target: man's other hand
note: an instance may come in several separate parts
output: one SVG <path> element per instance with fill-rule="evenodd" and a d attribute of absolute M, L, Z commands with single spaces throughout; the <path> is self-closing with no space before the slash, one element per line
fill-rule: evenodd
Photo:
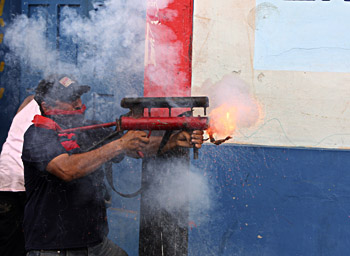
<path fill-rule="evenodd" d="M 203 131 L 197 130 L 196 130 L 191 133 L 187 132 L 188 131 L 183 131 L 173 135 L 171 138 L 169 142 L 170 144 L 170 148 L 173 148 L 174 146 L 185 147 L 191 147 L 195 146 L 197 148 L 201 148 L 201 147 L 203 143 Z"/>

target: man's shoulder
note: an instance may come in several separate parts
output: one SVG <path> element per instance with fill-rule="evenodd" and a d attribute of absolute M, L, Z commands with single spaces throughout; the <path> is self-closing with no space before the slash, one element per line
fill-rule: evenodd
<path fill-rule="evenodd" d="M 24 140 L 22 152 L 22 160 L 28 162 L 37 162 L 50 161 L 55 157 L 61 154 L 66 152 L 59 140 L 58 134 L 55 130 L 45 129 L 47 128 L 36 127 L 35 125 L 31 125 L 26 132 L 24 136 Z"/>
<path fill-rule="evenodd" d="M 54 130 L 49 129 L 40 127 L 36 127 L 33 123 L 26 131 L 24 135 L 24 143 L 29 140 L 35 140 L 40 141 L 47 140 L 48 137 L 57 136 L 57 132 Z"/>

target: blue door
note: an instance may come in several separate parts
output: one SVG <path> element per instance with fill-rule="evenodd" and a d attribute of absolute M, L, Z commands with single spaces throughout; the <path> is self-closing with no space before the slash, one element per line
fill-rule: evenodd
<path fill-rule="evenodd" d="M 47 28 L 46 33 L 48 43 L 47 48 L 59 52 L 59 59 L 72 64 L 77 64 L 79 49 L 78 45 L 74 44 L 70 38 L 63 36 L 60 25 L 61 23 L 62 17 L 61 13 L 63 8 L 70 8 L 75 10 L 80 15 L 87 15 L 90 5 L 88 0 L 31 0 L 27 1 L 22 1 L 22 13 L 26 15 L 30 18 L 37 18 L 41 17 L 45 20 Z M 21 101 L 27 96 L 32 93 L 38 82 L 43 77 L 42 71 L 33 69 L 28 65 L 21 63 L 21 80 L 20 99 Z"/>

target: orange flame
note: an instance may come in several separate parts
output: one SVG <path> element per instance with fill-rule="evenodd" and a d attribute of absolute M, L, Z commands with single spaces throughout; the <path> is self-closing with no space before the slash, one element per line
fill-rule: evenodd
<path fill-rule="evenodd" d="M 226 103 L 211 111 L 209 115 L 209 127 L 207 131 L 208 135 L 226 136 L 231 135 L 233 134 L 236 128 L 237 116 L 237 108 L 229 105 Z"/>

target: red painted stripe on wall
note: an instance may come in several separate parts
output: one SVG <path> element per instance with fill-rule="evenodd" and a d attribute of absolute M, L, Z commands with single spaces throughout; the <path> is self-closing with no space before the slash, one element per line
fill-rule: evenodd
<path fill-rule="evenodd" d="M 147 0 L 146 37 L 144 87 L 144 97 L 165 97 L 191 96 L 191 69 L 192 47 L 193 19 L 193 0 Z M 175 111 L 172 115 L 176 115 L 179 111 Z"/>

